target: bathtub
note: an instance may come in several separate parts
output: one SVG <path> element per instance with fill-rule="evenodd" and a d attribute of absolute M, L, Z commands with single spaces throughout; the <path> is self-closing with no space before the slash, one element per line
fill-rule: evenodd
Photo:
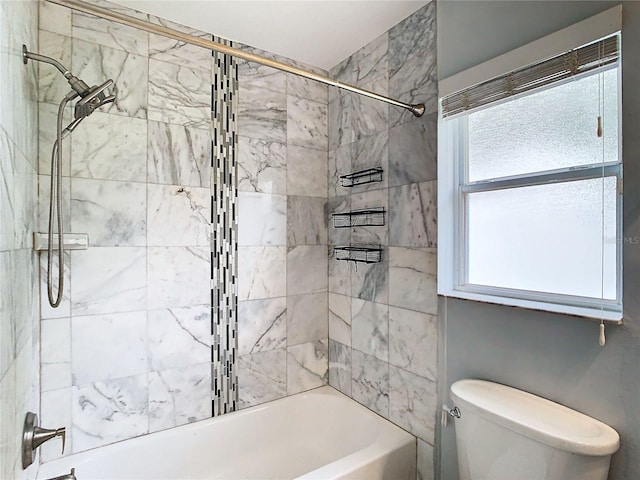
<path fill-rule="evenodd" d="M 416 480 L 416 440 L 413 436 L 328 386 L 222 416 L 159 432 L 64 457 L 41 465 L 37 479 L 46 479 L 68 473 L 73 466 L 78 480 L 109 479 L 181 479 L 367 479 Z"/>

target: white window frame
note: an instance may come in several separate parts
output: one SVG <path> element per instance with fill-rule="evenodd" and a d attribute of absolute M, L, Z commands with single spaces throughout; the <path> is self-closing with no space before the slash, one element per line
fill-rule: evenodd
<path fill-rule="evenodd" d="M 605 176 L 616 176 L 621 187 L 622 163 L 616 162 L 582 168 L 567 168 L 541 174 L 526 174 L 493 181 L 482 181 L 464 185 L 467 154 L 466 130 L 467 116 L 443 120 L 440 112 L 438 130 L 438 293 L 445 296 L 587 317 L 614 323 L 622 323 L 622 201 L 621 188 L 617 197 L 617 299 L 614 301 L 486 286 L 465 285 L 466 243 L 464 236 L 465 229 L 464 194 L 471 191 L 489 191 L 512 186 L 523 186 L 532 184 L 527 179 L 535 178 L 535 185 L 552 183 L 560 179 L 600 178 L 604 167 Z M 498 76 L 527 65 L 581 46 L 621 30 L 621 5 L 600 14 L 440 82 L 440 97 Z M 618 97 L 619 107 L 619 158 L 621 158 L 621 91 Z M 621 72 L 618 67 L 618 88 L 621 90 Z M 560 83 L 551 84 L 550 88 L 560 85 Z"/>

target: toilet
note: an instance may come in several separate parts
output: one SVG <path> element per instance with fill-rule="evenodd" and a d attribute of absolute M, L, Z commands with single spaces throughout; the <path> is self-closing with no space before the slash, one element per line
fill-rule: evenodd
<path fill-rule="evenodd" d="M 619 434 L 606 424 L 554 402 L 511 387 L 483 380 L 465 379 L 455 382 L 451 387 L 451 397 L 460 414 L 455 420 L 455 429 L 460 480 L 607 480 L 611 456 L 619 447 Z"/>

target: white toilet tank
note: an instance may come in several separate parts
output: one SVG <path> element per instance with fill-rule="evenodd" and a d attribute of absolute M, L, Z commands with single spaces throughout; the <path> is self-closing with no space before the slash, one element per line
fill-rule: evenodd
<path fill-rule="evenodd" d="M 461 415 L 455 421 L 456 438 L 460 480 L 607 480 L 611 455 L 619 448 L 619 434 L 606 424 L 556 403 L 517 389 L 488 381 L 466 379 L 455 382 L 451 387 L 451 396 Z"/>

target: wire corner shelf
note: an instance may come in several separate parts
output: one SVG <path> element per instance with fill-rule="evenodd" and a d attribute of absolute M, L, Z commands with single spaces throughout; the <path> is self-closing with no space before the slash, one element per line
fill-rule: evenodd
<path fill-rule="evenodd" d="M 334 247 L 334 258 L 339 261 L 347 261 L 371 264 L 381 262 L 382 258 L 383 247 L 378 245 L 347 245 L 345 246 L 338 246 Z"/>
<path fill-rule="evenodd" d="M 383 169 L 379 167 L 374 167 L 340 176 L 340 182 L 342 187 L 353 187 L 375 182 L 381 182 L 383 178 Z"/>

